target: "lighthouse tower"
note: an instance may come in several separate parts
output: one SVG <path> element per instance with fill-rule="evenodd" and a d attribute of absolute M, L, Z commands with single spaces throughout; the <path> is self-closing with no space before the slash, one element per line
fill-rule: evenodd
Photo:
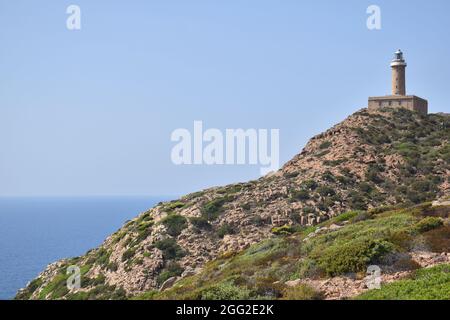
<path fill-rule="evenodd" d="M 395 52 L 395 57 L 392 61 L 390 65 L 392 69 L 392 95 L 397 95 L 406 96 L 406 86 L 405 73 L 407 65 L 403 57 L 403 53 L 400 49 Z"/>
<path fill-rule="evenodd" d="M 390 66 L 392 70 L 392 91 L 391 95 L 375 97 L 369 97 L 368 105 L 368 109 L 371 110 L 383 108 L 403 108 L 418 112 L 422 114 L 428 114 L 428 101 L 413 95 L 406 95 L 406 67 L 407 65 L 402 52 L 400 49 L 395 52 L 394 58 L 391 62 Z"/>

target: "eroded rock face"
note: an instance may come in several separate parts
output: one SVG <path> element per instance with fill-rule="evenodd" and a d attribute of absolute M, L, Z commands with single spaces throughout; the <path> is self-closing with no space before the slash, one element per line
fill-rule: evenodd
<path fill-rule="evenodd" d="M 255 243 L 272 236 L 273 228 L 298 225 L 309 226 L 317 224 L 351 209 L 361 210 L 411 201 L 417 198 L 421 201 L 448 196 L 450 170 L 447 156 L 449 117 L 444 115 L 431 115 L 426 117 L 400 110 L 370 112 L 363 110 L 356 113 L 324 133 L 312 138 L 303 150 L 277 172 L 250 182 L 209 189 L 185 196 L 176 201 L 161 203 L 131 221 L 110 237 L 98 248 L 81 257 L 50 265 L 39 277 L 38 285 L 28 287 L 20 297 L 34 299 L 42 297 L 41 292 L 60 275 L 65 273 L 66 266 L 74 264 L 84 268 L 83 277 L 87 286 L 77 291 L 86 294 L 101 286 L 105 294 L 93 298 L 114 298 L 113 294 L 122 289 L 127 295 L 134 295 L 154 289 L 158 290 L 162 284 L 161 280 L 169 275 L 173 278 L 191 275 L 201 270 L 207 262 L 221 255 L 240 251 Z M 54 298 L 69 298 L 73 292 L 63 292 Z M 429 157 L 417 158 L 418 148 Z M 414 136 L 420 130 L 420 139 Z M 407 144 L 414 140 L 414 147 Z"/>

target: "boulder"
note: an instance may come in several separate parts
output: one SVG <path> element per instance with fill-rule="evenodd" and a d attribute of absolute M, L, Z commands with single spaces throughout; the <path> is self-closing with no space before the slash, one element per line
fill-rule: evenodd
<path fill-rule="evenodd" d="M 159 290 L 161 292 L 170 288 L 175 284 L 178 279 L 178 277 L 172 277 L 168 279 L 167 279 L 161 286 Z"/>
<path fill-rule="evenodd" d="M 297 280 L 292 280 L 285 282 L 285 285 L 289 287 L 295 287 L 301 284 L 301 279 L 295 279 Z"/>

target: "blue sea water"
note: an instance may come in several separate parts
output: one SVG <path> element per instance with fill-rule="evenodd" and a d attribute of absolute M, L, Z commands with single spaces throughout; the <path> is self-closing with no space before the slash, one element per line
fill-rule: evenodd
<path fill-rule="evenodd" d="M 102 243 L 106 237 L 117 230 L 128 220 L 151 207 L 160 201 L 167 200 L 163 197 L 105 197 L 45 198 L 29 198 L 12 197 L 8 198 L 0 198 L 0 299 L 10 299 L 14 297 L 18 289 L 23 287 L 36 276 L 50 263 L 63 258 L 79 256 Z"/>

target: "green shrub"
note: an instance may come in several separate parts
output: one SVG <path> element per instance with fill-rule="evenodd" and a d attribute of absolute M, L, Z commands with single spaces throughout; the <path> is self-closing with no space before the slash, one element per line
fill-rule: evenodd
<path fill-rule="evenodd" d="M 302 236 L 306 237 L 308 235 L 316 231 L 318 227 L 316 226 L 308 226 L 303 229 L 305 230 L 302 230 Z"/>
<path fill-rule="evenodd" d="M 363 195 L 360 194 L 356 192 L 350 192 L 349 197 L 349 204 L 352 210 L 365 210 L 367 209 L 367 205 L 366 200 Z"/>
<path fill-rule="evenodd" d="M 158 277 L 158 284 L 160 285 L 170 278 L 179 276 L 183 273 L 183 269 L 179 264 L 174 262 L 171 262 L 167 264 L 167 265 L 161 272 Z"/>
<path fill-rule="evenodd" d="M 64 269 L 60 270 L 61 273 L 57 274 L 41 291 L 39 294 L 39 300 L 56 299 L 60 299 L 65 295 L 70 292 L 67 287 L 67 280 L 71 274 L 66 274 L 66 268 L 62 268 Z"/>
<path fill-rule="evenodd" d="M 288 179 L 294 178 L 298 176 L 299 174 L 299 172 L 291 172 L 287 173 L 284 173 L 284 177 Z"/>
<path fill-rule="evenodd" d="M 318 186 L 317 182 L 313 180 L 307 180 L 303 182 L 302 185 L 306 188 L 310 190 L 315 190 Z"/>
<path fill-rule="evenodd" d="M 154 300 L 157 295 L 158 295 L 159 291 L 157 290 L 151 290 L 134 297 L 132 297 L 131 300 Z"/>
<path fill-rule="evenodd" d="M 324 142 L 319 145 L 319 149 L 321 149 L 321 150 L 329 148 L 332 144 L 330 141 L 326 141 Z"/>
<path fill-rule="evenodd" d="M 307 214 L 310 213 L 315 213 L 316 211 L 316 209 L 315 208 L 310 206 L 307 206 L 302 209 L 303 213 Z"/>
<path fill-rule="evenodd" d="M 382 183 L 383 181 L 383 180 L 379 175 L 379 174 L 382 170 L 382 168 L 380 166 L 376 165 L 370 165 L 367 170 L 365 174 L 366 180 L 370 181 L 376 184 Z"/>
<path fill-rule="evenodd" d="M 189 219 L 189 220 L 193 226 L 199 229 L 209 230 L 211 227 L 211 225 L 206 218 L 202 217 L 193 217 Z"/>
<path fill-rule="evenodd" d="M 175 201 L 164 205 L 163 210 L 164 211 L 172 211 L 176 209 L 185 207 L 186 204 L 180 201 Z"/>
<path fill-rule="evenodd" d="M 304 189 L 296 191 L 291 191 L 291 199 L 294 200 L 300 200 L 300 201 L 309 199 L 310 198 L 309 193 L 307 190 L 302 190 Z"/>
<path fill-rule="evenodd" d="M 127 298 L 127 294 L 125 290 L 121 287 L 119 287 L 119 288 L 113 291 L 110 295 L 108 299 L 109 300 L 126 300 Z"/>
<path fill-rule="evenodd" d="M 301 215 L 297 212 L 291 212 L 290 214 L 289 212 L 289 217 L 294 223 L 299 224 L 301 223 Z"/>
<path fill-rule="evenodd" d="M 322 178 L 325 181 L 329 182 L 333 182 L 335 181 L 335 177 L 334 176 L 330 171 L 327 171 L 323 173 Z M 331 195 L 333 195 L 332 193 Z"/>
<path fill-rule="evenodd" d="M 101 248 L 97 250 L 93 259 L 92 260 L 101 267 L 105 267 L 109 264 L 109 260 L 111 253 L 102 247 Z"/>
<path fill-rule="evenodd" d="M 249 299 L 250 291 L 247 289 L 239 287 L 229 282 L 224 282 L 226 283 L 222 283 L 215 285 L 213 285 L 201 291 L 200 296 L 201 300 L 244 300 Z"/>
<path fill-rule="evenodd" d="M 138 228 L 140 228 L 142 224 L 143 225 L 149 222 L 151 222 L 153 221 L 153 217 L 151 213 L 152 212 L 148 212 L 150 211 L 144 213 L 135 221 L 135 225 L 138 225 Z"/>
<path fill-rule="evenodd" d="M 366 211 L 360 211 L 357 215 L 350 220 L 351 223 L 356 223 L 358 222 L 367 220 L 372 218 L 373 217 L 372 214 Z"/>
<path fill-rule="evenodd" d="M 359 211 L 348 211 L 344 213 L 343 213 L 336 217 L 334 219 L 335 222 L 342 222 L 347 221 L 353 218 L 359 214 L 361 212 Z"/>
<path fill-rule="evenodd" d="M 437 228 L 442 226 L 443 224 L 443 220 L 437 217 L 426 217 L 418 222 L 415 226 L 415 230 L 420 233 L 426 232 Z"/>
<path fill-rule="evenodd" d="M 334 167 L 339 165 L 348 161 L 347 159 L 338 159 L 334 160 L 327 160 L 323 161 L 324 165 L 329 166 L 330 166 Z"/>
<path fill-rule="evenodd" d="M 126 232 L 124 231 L 119 231 L 114 234 L 113 240 L 113 244 L 117 243 L 121 240 L 126 236 Z"/>
<path fill-rule="evenodd" d="M 353 180 L 351 178 L 344 176 L 337 176 L 336 179 L 340 184 L 345 185 L 343 186 L 349 185 L 353 183 Z"/>
<path fill-rule="evenodd" d="M 298 286 L 286 288 L 283 292 L 283 295 L 282 300 L 320 300 L 324 299 L 323 295 L 312 287 L 303 284 Z"/>
<path fill-rule="evenodd" d="M 127 250 L 122 254 L 122 259 L 121 257 L 122 262 L 128 261 L 131 258 L 135 255 L 136 251 L 136 249 L 131 248 Z"/>
<path fill-rule="evenodd" d="M 332 197 L 327 197 L 322 200 L 322 204 L 319 204 L 321 212 L 322 211 L 328 211 L 328 209 L 334 206 L 336 201 L 339 201 L 337 196 L 336 195 Z"/>
<path fill-rule="evenodd" d="M 329 151 L 331 150 L 324 150 L 316 154 L 317 159 L 318 158 L 321 158 L 331 152 Z"/>
<path fill-rule="evenodd" d="M 408 190 L 407 194 L 406 195 L 407 197 L 412 203 L 417 204 L 435 199 L 436 196 L 435 191 L 425 192 L 419 192 L 412 190 Z"/>
<path fill-rule="evenodd" d="M 84 292 L 78 292 L 69 294 L 66 296 L 67 300 L 78 300 L 76 301 L 84 300 L 88 300 L 89 298 L 89 292 Z"/>
<path fill-rule="evenodd" d="M 373 188 L 369 183 L 365 182 L 361 182 L 358 187 L 359 191 L 361 191 L 361 192 L 366 194 L 370 193 L 373 189 Z"/>
<path fill-rule="evenodd" d="M 200 191 L 196 192 L 186 195 L 184 198 L 192 199 L 199 198 L 203 196 L 204 196 L 205 192 L 206 191 Z"/>
<path fill-rule="evenodd" d="M 285 225 L 284 226 L 278 227 L 273 227 L 271 230 L 272 233 L 276 235 L 289 235 L 294 233 L 298 231 L 301 226 L 295 227 L 297 226 Z"/>
<path fill-rule="evenodd" d="M 345 167 L 341 168 L 340 169 L 340 173 L 344 176 L 348 178 L 353 178 L 354 176 L 352 172 L 351 172 L 349 168 Z"/>
<path fill-rule="evenodd" d="M 412 236 L 410 228 L 402 228 L 404 229 L 394 230 L 392 231 L 388 238 L 388 241 L 399 247 L 404 249 L 405 250 L 410 250 L 411 248 L 414 244 L 414 237 Z"/>
<path fill-rule="evenodd" d="M 325 274 L 323 270 L 319 268 L 319 267 L 316 260 L 308 258 L 299 261 L 296 272 L 295 271 L 296 278 L 321 278 L 325 276 Z"/>
<path fill-rule="evenodd" d="M 102 284 L 93 288 L 89 291 L 85 292 L 78 292 L 74 294 L 68 295 L 68 300 L 80 300 L 78 299 L 85 300 L 123 300 L 127 299 L 127 295 L 125 290 L 121 287 L 117 288 L 115 285 L 109 286 L 111 285 Z"/>
<path fill-rule="evenodd" d="M 357 272 L 365 270 L 367 265 L 376 259 L 393 250 L 393 245 L 387 241 L 360 238 L 339 244 L 335 244 L 326 248 L 317 254 L 319 265 L 328 275 L 333 276 L 350 272 Z"/>
<path fill-rule="evenodd" d="M 107 270 L 114 272 L 118 270 L 118 264 L 115 262 L 110 262 L 107 266 Z"/>
<path fill-rule="evenodd" d="M 395 146 L 396 150 L 400 153 L 399 154 L 407 158 L 416 156 L 418 151 L 418 145 L 414 143 L 410 142 L 405 142 L 407 143 L 402 143 Z"/>
<path fill-rule="evenodd" d="M 237 184 L 230 186 L 225 189 L 225 193 L 229 194 L 230 195 L 237 193 L 241 191 L 243 187 L 241 184 Z"/>
<path fill-rule="evenodd" d="M 412 189 L 417 192 L 427 192 L 431 190 L 433 185 L 430 181 L 426 180 L 423 180 L 419 181 L 415 181 L 411 186 Z"/>
<path fill-rule="evenodd" d="M 236 231 L 234 227 L 232 225 L 225 223 L 220 226 L 217 231 L 217 234 L 219 238 L 223 238 L 226 235 L 230 234 L 234 234 Z"/>
<path fill-rule="evenodd" d="M 168 260 L 173 259 L 177 259 L 182 258 L 185 254 L 184 250 L 178 245 L 175 239 L 171 238 L 166 238 L 155 243 L 154 246 L 163 252 L 163 254 L 164 258 Z"/>
<path fill-rule="evenodd" d="M 154 223 L 153 221 L 147 221 L 140 224 L 137 229 L 138 231 L 138 235 L 135 240 L 134 243 L 136 243 L 136 244 L 141 242 L 150 236 L 152 232 L 152 227 Z"/>
<path fill-rule="evenodd" d="M 317 192 L 322 196 L 324 197 L 329 196 L 334 196 L 336 194 L 333 188 L 326 186 L 321 186 L 317 188 Z"/>
<path fill-rule="evenodd" d="M 434 252 L 450 252 L 450 225 L 446 225 L 435 229 L 431 230 L 425 233 L 424 236 L 426 243 L 430 248 Z"/>
<path fill-rule="evenodd" d="M 223 205 L 224 207 L 224 204 L 232 200 L 233 199 L 227 196 L 223 197 L 217 198 L 208 202 L 203 206 L 202 211 L 202 216 L 209 221 L 213 221 L 217 219 L 224 210 Z"/>
<path fill-rule="evenodd" d="M 275 277 L 271 276 L 267 276 L 265 277 L 258 277 L 254 286 L 253 291 L 258 298 L 263 297 L 261 298 L 268 299 L 266 298 L 272 299 L 276 299 L 281 298 L 285 289 L 285 285 L 279 282 Z"/>
<path fill-rule="evenodd" d="M 175 237 L 179 235 L 187 226 L 187 222 L 186 218 L 180 215 L 172 214 L 164 218 L 161 222 L 167 229 L 167 233 L 170 235 Z"/>
<path fill-rule="evenodd" d="M 86 288 L 92 286 L 96 286 L 105 284 L 105 281 L 106 279 L 104 275 L 100 274 L 95 278 L 94 279 L 86 277 L 83 278 L 81 284 L 82 284 L 82 288 Z"/>

